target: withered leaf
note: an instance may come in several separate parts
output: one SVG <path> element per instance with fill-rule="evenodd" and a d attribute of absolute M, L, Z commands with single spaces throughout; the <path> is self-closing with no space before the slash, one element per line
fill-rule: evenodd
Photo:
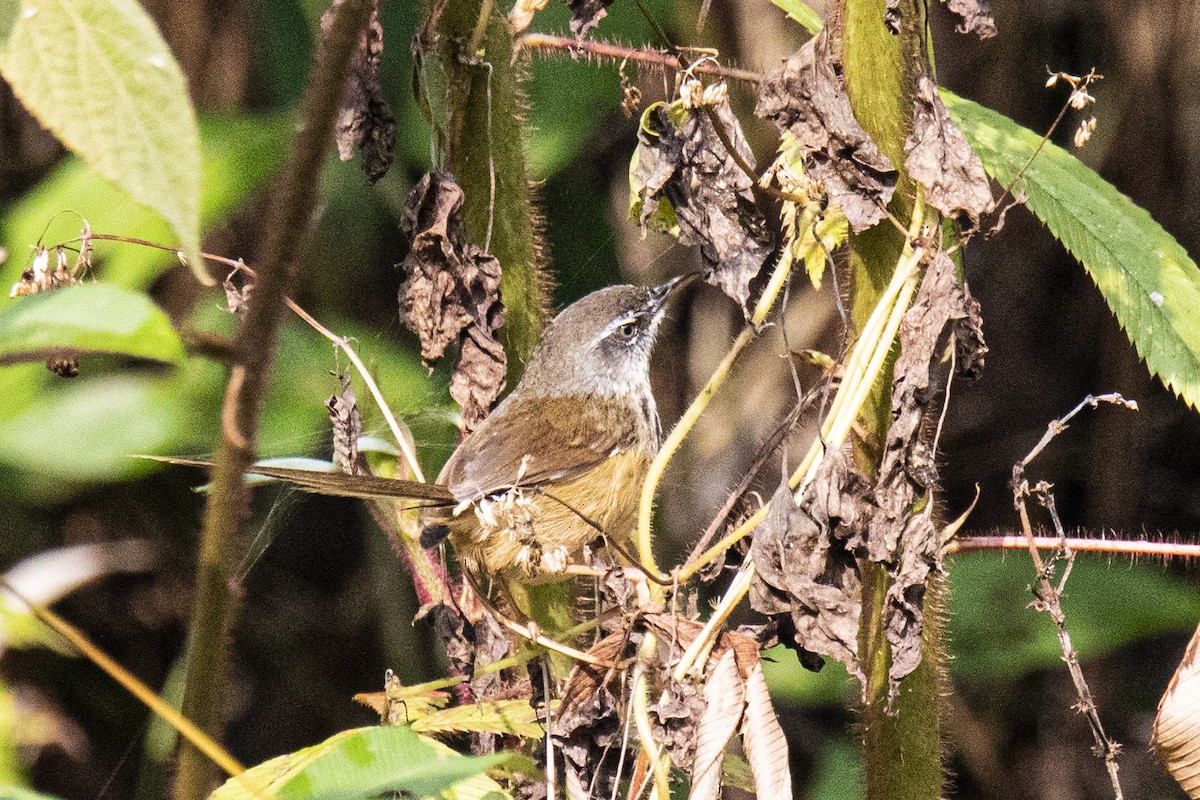
<path fill-rule="evenodd" d="M 471 642 L 473 646 L 471 671 L 465 674 L 474 675 L 469 683 L 472 696 L 482 699 L 494 698 L 505 696 L 511 682 L 502 671 L 480 671 L 481 668 L 507 657 L 513 648 L 513 638 L 490 613 L 485 613 L 473 622 L 471 628 Z"/>
<path fill-rule="evenodd" d="M 956 353 L 956 375 L 970 379 L 977 379 L 982 373 L 988 348 L 984 339 L 982 317 L 980 303 L 973 297 L 964 279 L 961 288 L 963 295 L 965 315 L 954 320 L 954 329 Z"/>
<path fill-rule="evenodd" d="M 383 98 L 379 72 L 383 49 L 383 31 L 379 18 L 379 0 L 373 0 L 370 20 L 352 57 L 341 104 L 335 122 L 335 137 L 340 159 L 347 162 L 353 158 L 354 148 L 358 147 L 362 155 L 362 168 L 369 181 L 374 183 L 388 171 L 394 158 L 396 131 L 395 119 Z M 334 10 L 345 0 L 336 0 L 321 17 L 321 32 L 327 34 L 332 23 Z"/>
<path fill-rule="evenodd" d="M 401 228 L 412 245 L 404 264 L 407 277 L 399 292 L 404 323 L 420 337 L 423 358 L 427 363 L 442 356 L 447 346 L 457 342 L 461 349 L 451 384 L 451 396 L 461 405 L 464 422 L 469 431 L 484 418 L 504 387 L 507 360 L 502 345 L 494 334 L 503 322 L 503 307 L 500 300 L 500 264 L 496 259 L 468 242 L 460 214 L 464 196 L 453 177 L 445 173 L 427 173 L 408 195 L 401 219 Z"/>
<path fill-rule="evenodd" d="M 901 16 L 899 6 L 899 0 L 887 0 L 886 3 L 884 21 L 889 32 L 893 34 L 900 34 L 900 20 Z"/>
<path fill-rule="evenodd" d="M 329 398 L 326 404 L 329 411 L 333 438 L 333 462 L 348 474 L 366 474 L 365 459 L 361 458 L 358 449 L 358 440 L 362 433 L 362 421 L 349 375 L 343 374 L 341 378 L 341 390 L 339 394 Z"/>
<path fill-rule="evenodd" d="M 857 510 L 850 511 L 865 487 L 840 456 L 830 451 L 806 497 L 806 506 L 815 498 L 820 508 L 798 507 L 785 481 L 775 493 L 768 516 L 755 532 L 751 547 L 756 570 L 749 597 L 753 609 L 768 615 L 789 614 L 793 624 L 795 642 L 807 651 L 836 659 L 861 680 L 862 674 L 857 661 L 857 642 L 861 603 L 861 578 L 848 535 L 853 529 L 853 520 L 840 519 L 838 513 L 857 518 Z M 830 515 L 829 497 L 838 498 L 834 516 Z"/>
<path fill-rule="evenodd" d="M 626 673 L 580 662 L 571 670 L 551 733 L 556 747 L 563 755 L 569 785 L 582 788 L 582 792 L 570 795 L 595 798 L 608 798 L 620 779 L 617 768 L 620 758 L 622 727 L 619 717 L 620 703 L 616 697 L 624 691 L 622 684 Z M 621 631 L 607 636 L 587 651 L 602 661 L 612 663 L 619 661 L 622 654 L 636 648 L 641 639 L 641 634 Z"/>
<path fill-rule="evenodd" d="M 1196 757 L 1200 744 L 1200 627 L 1198 627 L 1188 645 L 1179 665 L 1160 701 L 1153 728 L 1152 743 L 1155 751 L 1169 772 L 1192 800 L 1200 800 L 1200 762 Z"/>
<path fill-rule="evenodd" d="M 938 95 L 936 85 L 923 75 L 919 80 L 914 105 L 914 130 L 905 143 L 906 154 L 905 167 L 911 176 L 926 188 L 926 201 L 948 216 L 963 210 L 975 220 L 993 208 L 994 202 L 989 181 L 979 157 L 972 151 L 965 138 L 950 120 L 948 112 Z"/>
<path fill-rule="evenodd" d="M 791 800 L 793 794 L 787 741 L 774 710 L 761 662 L 756 658 L 749 672 L 742 675 L 745 686 L 745 708 L 741 728 L 743 749 L 751 768 L 757 797 L 778 800 Z"/>
<path fill-rule="evenodd" d="M 451 379 L 449 390 L 451 396 L 460 406 L 465 425 L 469 431 L 486 417 L 492 405 L 505 385 L 506 369 L 506 355 L 502 344 L 494 335 L 495 326 L 485 331 L 481 326 L 473 325 L 465 330 L 461 343 L 459 360 Z M 494 304 L 496 315 L 500 314 L 501 304 L 497 298 Z M 491 260 L 496 266 L 498 275 L 498 262 Z"/>
<path fill-rule="evenodd" d="M 239 267 L 229 273 L 223 282 L 223 287 L 226 297 L 227 309 L 230 313 L 240 317 L 248 310 L 254 287 L 253 281 L 242 274 L 243 270 Z"/>
<path fill-rule="evenodd" d="M 780 128 L 791 131 L 804 153 L 804 164 L 811 177 L 820 182 L 831 199 L 840 205 L 854 231 L 865 230 L 883 218 L 884 210 L 895 189 L 896 173 L 889 160 L 877 147 L 855 118 L 826 34 L 824 30 L 761 82 L 755 112 L 757 116 L 773 120 Z"/>
<path fill-rule="evenodd" d="M 926 496 L 936 480 L 936 465 L 926 427 L 938 418 L 938 397 L 942 389 L 944 366 L 940 361 L 953 321 L 969 317 L 973 306 L 958 280 L 953 262 L 944 252 L 938 252 L 928 267 L 914 303 L 905 314 L 899 332 L 901 351 L 895 363 L 892 396 L 892 419 L 874 492 L 874 503 L 878 511 L 869 526 L 868 557 L 888 564 L 892 582 L 885 599 L 885 621 L 887 637 L 892 649 L 892 662 L 889 672 L 889 698 L 895 698 L 900 681 L 920 663 L 924 592 L 930 572 L 942 569 L 942 545 L 932 518 L 932 502 L 920 513 L 912 511 L 919 497 Z"/>
<path fill-rule="evenodd" d="M 697 717 L 695 727 L 694 761 L 691 771 L 691 792 L 688 800 L 716 800 L 720 795 L 722 780 L 722 768 L 726 746 L 735 734 L 742 719 L 745 705 L 745 683 L 738 670 L 734 650 L 728 649 L 718 657 L 712 658 L 704 686 L 703 704 Z"/>
<path fill-rule="evenodd" d="M 696 755 L 698 725 L 705 713 L 707 701 L 707 690 L 702 697 L 694 683 L 687 681 L 670 681 L 657 702 L 650 704 L 649 708 L 655 740 L 665 747 L 674 765 L 682 769 L 690 768 Z"/>
<path fill-rule="evenodd" d="M 445 642 L 446 655 L 450 663 L 451 673 L 459 675 L 472 675 L 475 655 L 474 640 L 474 630 L 458 609 L 447 603 L 435 603 L 422 606 L 414 617 L 414 624 L 427 619 L 431 625 L 435 635 L 440 641 Z"/>
<path fill-rule="evenodd" d="M 949 10 L 958 16 L 961 20 L 955 29 L 960 33 L 972 33 L 982 40 L 993 37 L 998 33 L 988 0 L 943 0 Z"/>
<path fill-rule="evenodd" d="M 612 4 L 613 0 L 563 0 L 572 12 L 572 18 L 569 23 L 570 30 L 577 39 L 585 38 L 590 30 L 596 27 L 607 14 L 607 8 Z"/>
<path fill-rule="evenodd" d="M 775 249 L 765 216 L 754 202 L 753 156 L 741 127 L 728 102 L 727 88 L 724 83 L 706 87 L 690 78 L 680 86 L 680 99 L 671 105 L 659 104 L 646 109 L 629 181 L 635 198 L 634 211 L 640 226 L 678 227 L 678 239 L 685 244 L 699 246 L 706 269 L 705 280 L 721 289 L 745 309 L 749 303 L 750 284 Z"/>

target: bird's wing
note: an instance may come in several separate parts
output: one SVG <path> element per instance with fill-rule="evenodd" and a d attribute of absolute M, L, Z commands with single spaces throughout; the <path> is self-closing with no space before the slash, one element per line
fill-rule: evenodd
<path fill-rule="evenodd" d="M 511 397 L 460 445 L 444 468 L 440 479 L 460 502 L 474 500 L 515 486 L 536 487 L 563 481 L 587 472 L 614 455 L 634 448 L 647 446 L 645 425 L 627 404 L 593 397 L 531 398 Z"/>

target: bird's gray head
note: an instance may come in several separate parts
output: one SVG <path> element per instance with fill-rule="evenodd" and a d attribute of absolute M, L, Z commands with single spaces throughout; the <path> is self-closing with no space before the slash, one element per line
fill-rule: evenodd
<path fill-rule="evenodd" d="M 649 366 L 651 350 L 670 295 L 686 281 L 677 278 L 659 286 L 650 288 L 627 285 L 612 286 L 591 293 L 564 309 L 545 330 L 542 340 L 533 353 L 515 393 L 528 397 L 538 396 L 595 395 L 603 397 L 618 397 L 628 395 L 650 395 Z"/>

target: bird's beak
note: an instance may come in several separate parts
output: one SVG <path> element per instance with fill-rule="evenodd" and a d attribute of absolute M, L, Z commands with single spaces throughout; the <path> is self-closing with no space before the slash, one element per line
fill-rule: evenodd
<path fill-rule="evenodd" d="M 671 279 L 664 283 L 650 289 L 647 303 L 653 314 L 658 314 L 665 306 L 670 298 L 700 276 L 700 272 L 691 272 Z"/>

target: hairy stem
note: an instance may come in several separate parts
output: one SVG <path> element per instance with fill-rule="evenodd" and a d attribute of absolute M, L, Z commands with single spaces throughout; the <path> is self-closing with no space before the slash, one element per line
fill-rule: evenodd
<path fill-rule="evenodd" d="M 925 593 L 921 665 L 903 681 L 895 701 L 888 707 L 888 668 L 891 658 L 884 627 L 883 603 L 890 581 L 883 566 L 865 564 L 859 649 L 859 661 L 867 676 L 862 721 L 867 800 L 933 800 L 942 796 L 944 748 L 942 742 L 939 681 L 946 655 L 940 624 L 944 592 L 932 577 Z M 899 34 L 893 34 L 883 25 L 887 0 L 841 0 L 838 26 L 831 28 L 842 50 L 846 86 L 857 120 L 900 173 L 890 211 L 901 220 L 920 215 L 918 191 L 903 170 L 905 140 L 911 133 L 916 78 L 930 71 L 931 48 L 928 38 L 925 0 L 898 0 Z M 864 325 L 892 277 L 892 269 L 906 245 L 905 238 L 894 226 L 882 224 L 851 237 L 850 281 L 852 296 L 852 322 L 857 326 Z M 873 475 L 891 422 L 890 377 L 895 351 L 883 367 L 884 379 L 872 387 L 863 404 L 860 435 L 855 447 L 858 466 Z"/>
<path fill-rule="evenodd" d="M 427 2 L 427 30 L 418 36 L 421 98 L 435 134 L 445 168 L 453 174 L 465 193 L 464 218 L 470 240 L 490 251 L 502 263 L 502 296 L 506 317 L 500 331 L 508 357 L 508 383 L 514 386 L 541 334 L 549 284 L 541 261 L 540 224 L 527 172 L 523 148 L 526 139 L 522 65 L 513 59 L 513 41 L 498 6 L 489 0 L 447 0 L 441 3 Z"/>
<path fill-rule="evenodd" d="M 286 297 L 296 273 L 299 248 L 316 206 L 321 166 L 332 139 L 333 123 L 342 95 L 349 58 L 369 17 L 370 5 L 366 0 L 346 0 L 336 9 L 329 33 L 324 37 L 302 102 L 301 125 L 268 214 L 254 294 L 234 340 L 235 361 L 223 409 L 223 436 L 217 452 L 203 525 L 188 650 L 188 675 L 182 713 L 214 737 L 220 729 L 228 640 L 237 605 L 236 570 L 249 509 L 249 497 L 242 475 L 255 458 L 261 404 L 274 355 L 274 344 Z M 181 747 L 174 796 L 178 800 L 200 800 L 208 794 L 216 776 L 206 757 L 186 741 Z"/>

